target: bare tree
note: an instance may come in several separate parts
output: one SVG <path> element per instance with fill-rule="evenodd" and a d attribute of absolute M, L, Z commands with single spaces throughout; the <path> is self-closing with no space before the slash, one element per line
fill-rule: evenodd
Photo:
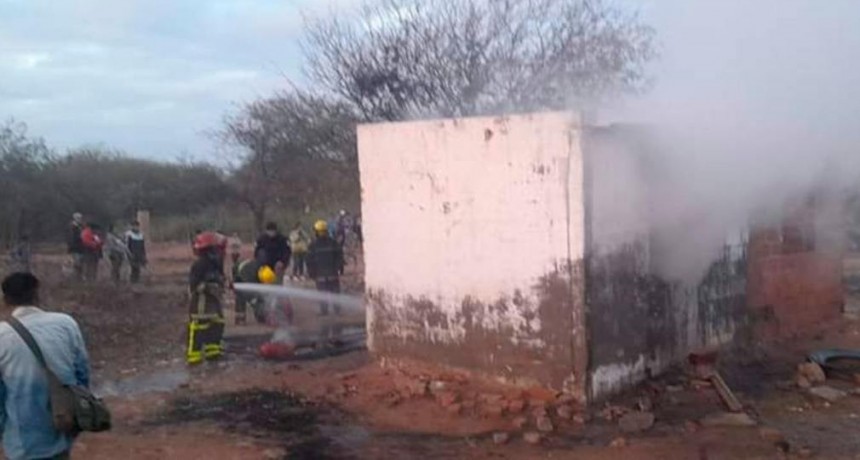
<path fill-rule="evenodd" d="M 507 111 L 562 108 L 589 105 L 623 94 L 640 92 L 650 84 L 644 67 L 655 55 L 653 29 L 641 22 L 635 14 L 627 14 L 603 0 L 368 0 L 356 14 L 341 14 L 308 21 L 303 47 L 308 60 L 307 73 L 311 80 L 349 102 L 365 120 L 392 120 L 425 115 L 458 116 Z"/>
<path fill-rule="evenodd" d="M 119 151 L 101 147 L 83 147 L 60 154 L 50 149 L 42 138 L 29 136 L 23 123 L 8 122 L 0 125 L 0 246 L 26 235 L 35 240 L 56 240 L 65 238 L 69 218 L 74 211 L 81 211 L 91 220 L 105 224 L 131 218 L 139 208 L 148 208 L 160 216 L 188 215 L 222 203 L 229 199 L 231 191 L 219 170 L 206 164 L 161 162 L 132 158 Z"/>
<path fill-rule="evenodd" d="M 355 116 L 347 104 L 334 102 L 322 97 L 294 91 L 279 93 L 269 98 L 257 100 L 246 105 L 236 114 L 226 119 L 220 135 L 223 142 L 243 148 L 245 161 L 233 176 L 238 198 L 251 210 L 258 230 L 262 230 L 270 205 L 282 205 L 284 200 L 291 200 L 295 204 L 307 205 L 309 201 L 320 201 L 332 195 L 339 197 L 358 194 L 357 161 L 354 131 Z"/>

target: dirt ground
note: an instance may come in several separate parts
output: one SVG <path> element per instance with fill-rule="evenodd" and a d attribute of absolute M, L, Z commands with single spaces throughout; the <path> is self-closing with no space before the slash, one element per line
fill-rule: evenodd
<path fill-rule="evenodd" d="M 64 254 L 41 253 L 33 269 L 44 282 L 45 307 L 70 313 L 81 323 L 92 358 L 95 390 L 106 397 L 115 416 L 115 428 L 109 433 L 81 435 L 72 458 L 100 460 L 177 459 L 371 459 L 394 458 L 609 459 L 860 458 L 860 402 L 850 368 L 845 379 L 829 378 L 825 385 L 847 391 L 838 401 L 828 402 L 794 385 L 795 367 L 809 351 L 826 348 L 860 348 L 860 323 L 848 319 L 809 330 L 807 335 L 776 346 L 722 351 L 719 369 L 756 424 L 752 426 L 711 426 L 709 416 L 725 411 L 713 388 L 677 369 L 607 404 L 584 411 L 553 394 L 537 389 L 512 389 L 473 379 L 457 372 L 435 369 L 412 363 L 382 363 L 372 359 L 363 348 L 352 342 L 339 349 L 305 349 L 292 360 L 273 362 L 260 359 L 255 351 L 274 331 L 267 325 L 228 328 L 226 359 L 187 369 L 182 360 L 186 309 L 185 278 L 191 255 L 185 245 L 156 245 L 151 252 L 152 265 L 142 286 L 114 285 L 106 281 L 79 287 L 64 279 Z M 311 337 L 320 326 L 315 303 L 294 302 L 299 332 Z M 639 431 L 623 431 L 619 420 L 630 414 L 654 414 L 654 421 Z M 345 281 L 348 291 L 361 291 L 361 267 L 352 266 Z M 345 311 L 341 320 L 348 325 L 361 322 L 362 312 Z"/>

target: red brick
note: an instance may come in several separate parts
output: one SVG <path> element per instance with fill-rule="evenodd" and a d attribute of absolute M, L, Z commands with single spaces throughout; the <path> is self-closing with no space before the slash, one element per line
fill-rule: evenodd
<path fill-rule="evenodd" d="M 838 254 L 827 254 L 819 252 L 798 252 L 787 254 L 764 255 L 762 239 L 767 237 L 755 233 L 750 242 L 747 292 L 748 306 L 754 310 L 767 309 L 768 314 L 764 317 L 770 321 L 758 325 L 758 334 L 766 339 L 774 340 L 808 332 L 817 324 L 840 316 L 845 293 L 842 284 L 842 260 Z"/>
<path fill-rule="evenodd" d="M 486 404 L 481 407 L 481 413 L 485 416 L 495 418 L 501 417 L 504 413 L 505 409 L 502 405 L 498 403 L 494 404 Z"/>
<path fill-rule="evenodd" d="M 462 405 L 458 403 L 455 403 L 445 407 L 446 410 L 450 413 L 455 415 L 459 415 L 462 411 Z"/>
<path fill-rule="evenodd" d="M 541 401 L 545 403 L 551 403 L 555 401 L 558 394 L 558 392 L 553 390 L 542 387 L 532 387 L 525 390 L 528 399 L 533 400 Z"/>
<path fill-rule="evenodd" d="M 525 402 L 521 399 L 516 399 L 514 400 L 508 401 L 507 405 L 507 409 L 509 413 L 514 414 L 519 414 L 523 412 L 525 408 Z"/>
<path fill-rule="evenodd" d="M 456 393 L 450 392 L 441 392 L 436 394 L 436 399 L 439 404 L 443 407 L 448 407 L 458 402 L 459 402 L 459 397 Z"/>

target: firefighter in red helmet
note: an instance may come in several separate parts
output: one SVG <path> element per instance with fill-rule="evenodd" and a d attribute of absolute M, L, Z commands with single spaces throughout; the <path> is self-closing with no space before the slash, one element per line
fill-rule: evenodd
<path fill-rule="evenodd" d="M 218 359 L 222 354 L 222 340 L 224 329 L 224 320 L 222 298 L 225 285 L 225 278 L 223 272 L 223 239 L 215 232 L 202 232 L 196 236 L 193 242 L 194 253 L 198 256 L 191 268 L 189 277 L 190 303 L 187 352 L 186 359 L 189 365 L 197 364 L 205 360 Z"/>

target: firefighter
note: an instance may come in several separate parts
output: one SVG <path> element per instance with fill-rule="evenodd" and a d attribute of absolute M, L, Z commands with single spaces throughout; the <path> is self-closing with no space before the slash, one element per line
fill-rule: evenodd
<path fill-rule="evenodd" d="M 324 220 L 318 220 L 314 226 L 316 237 L 309 247 L 306 262 L 309 276 L 314 279 L 318 290 L 325 292 L 340 293 L 340 282 L 339 275 L 343 272 L 344 264 L 343 250 L 340 244 L 329 235 L 328 226 Z M 329 302 L 321 302 L 320 307 L 320 316 L 328 315 L 329 309 Z M 334 307 L 336 315 L 340 313 L 340 306 L 335 303 Z"/>
<path fill-rule="evenodd" d="M 222 338 L 224 330 L 224 322 L 222 296 L 225 285 L 223 270 L 223 260 L 222 239 L 214 232 L 203 232 L 195 237 L 193 246 L 197 259 L 192 265 L 189 276 L 190 294 L 190 304 L 188 336 L 187 363 L 191 365 L 200 363 L 204 360 L 218 359 L 222 354 Z"/>
<path fill-rule="evenodd" d="M 233 279 L 235 283 L 275 284 L 277 280 L 277 276 L 274 270 L 267 265 L 267 255 L 265 249 L 258 249 L 255 254 L 254 258 L 243 261 L 234 266 L 233 273 Z M 250 306 L 258 323 L 265 323 L 266 319 L 264 301 L 264 297 L 257 294 L 237 292 L 235 294 L 235 324 L 240 325 L 246 323 L 246 309 Z"/>

